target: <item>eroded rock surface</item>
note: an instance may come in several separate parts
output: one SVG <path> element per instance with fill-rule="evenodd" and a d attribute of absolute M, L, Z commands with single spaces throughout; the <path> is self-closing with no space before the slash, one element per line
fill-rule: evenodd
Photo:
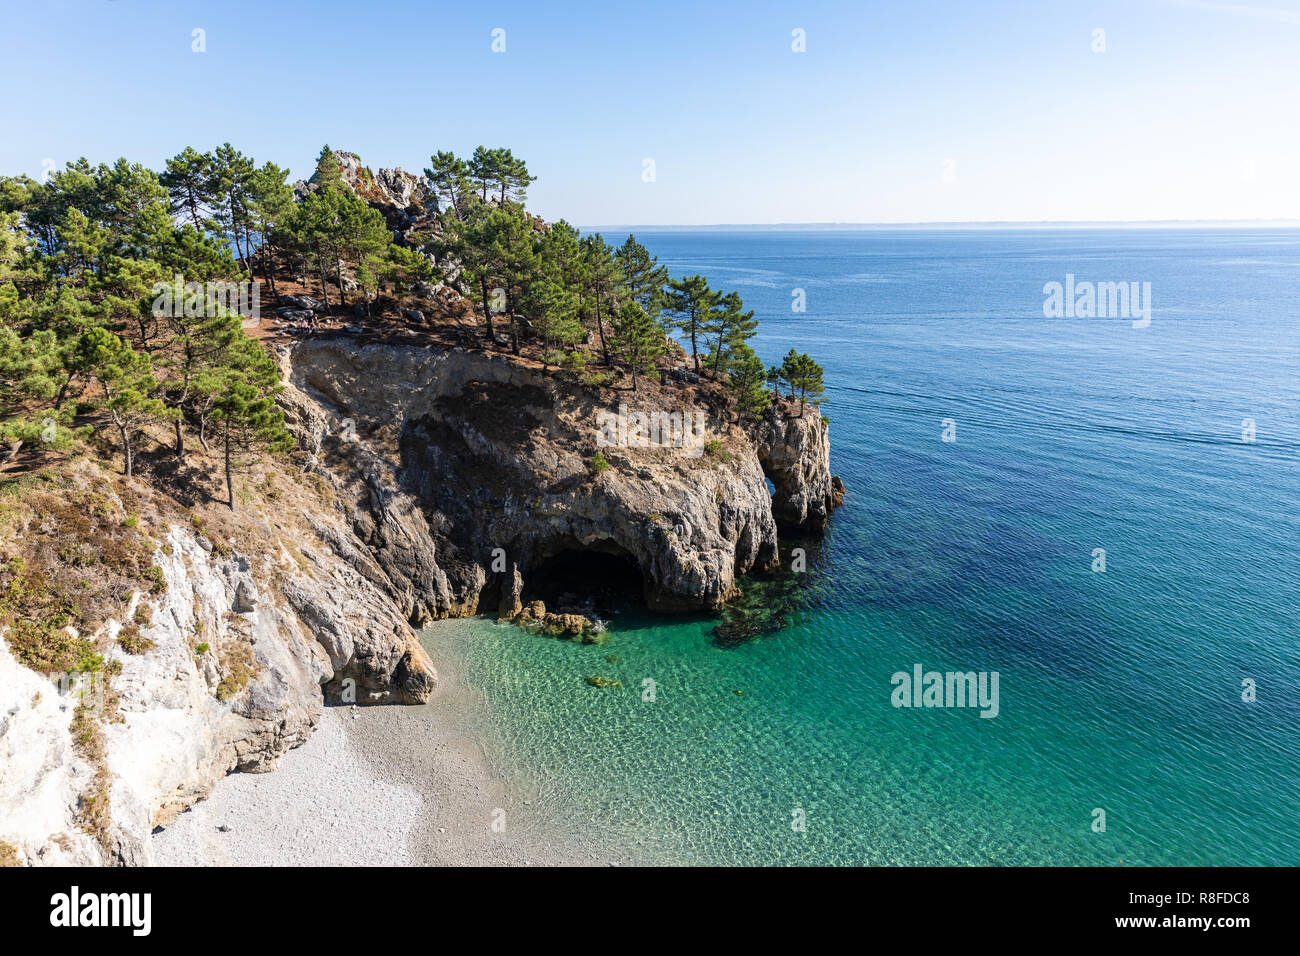
<path fill-rule="evenodd" d="M 331 541 L 337 553 L 397 602 L 414 622 L 491 610 L 510 618 L 521 613 L 532 574 L 566 552 L 595 551 L 636 566 L 648 608 L 663 611 L 714 610 L 733 595 L 738 574 L 774 568 L 778 560 L 777 520 L 802 530 L 820 531 L 838 500 L 830 474 L 826 424 L 814 411 L 799 419 L 775 413 L 749 436 L 690 384 L 671 381 L 641 396 L 617 393 L 626 409 L 703 415 L 705 426 L 692 448 L 632 441 L 601 448 L 598 414 L 618 412 L 609 398 L 561 376 L 525 366 L 503 355 L 383 344 L 358 345 L 341 337 L 299 342 L 287 359 L 290 386 L 285 400 L 302 444 L 315 450 L 315 465 L 336 484 L 362 551 Z M 589 466 L 598 450 L 611 467 L 595 475 Z M 718 455 L 701 450 L 706 441 L 718 444 Z M 778 488 L 770 497 L 764 470 Z"/>

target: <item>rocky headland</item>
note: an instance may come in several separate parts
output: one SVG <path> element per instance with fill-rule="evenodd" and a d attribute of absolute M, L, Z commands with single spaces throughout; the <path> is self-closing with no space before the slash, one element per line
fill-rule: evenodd
<path fill-rule="evenodd" d="M 693 372 L 680 346 L 634 389 L 547 367 L 534 356 L 507 353 L 501 340 L 466 339 L 467 292 L 449 281 L 418 288 L 398 328 L 337 329 L 298 338 L 266 335 L 284 378 L 278 401 L 297 448 L 253 468 L 238 509 L 215 505 L 205 489 L 219 466 L 196 447 L 182 464 L 142 452 L 137 475 L 125 478 L 95 456 L 72 460 L 11 488 L 0 512 L 13 538 L 6 542 L 9 628 L 0 644 L 0 858 L 23 865 L 151 864 L 151 832 L 207 796 L 228 772 L 266 772 L 314 731 L 326 705 L 419 704 L 436 692 L 437 672 L 413 630 L 433 620 L 487 614 L 579 639 L 593 639 L 594 622 L 583 596 L 613 579 L 632 587 L 648 609 L 664 613 L 717 611 L 736 596 L 741 575 L 780 571 L 779 535 L 822 532 L 845 490 L 830 472 L 828 423 L 816 408 L 778 395 L 759 419 L 742 421 L 717 382 Z M 427 181 L 399 170 L 372 172 L 340 153 L 346 185 L 383 212 L 398 242 L 436 225 L 436 198 Z M 52 637 L 95 656 L 74 684 L 49 677 L 55 658 L 39 659 Z M 643 424 L 657 414 L 699 424 L 681 440 L 649 440 Z M 67 594 L 103 595 L 73 624 L 46 612 Z M 288 274 L 279 293 L 291 312 L 320 308 Z M 39 644 L 23 615 L 40 624 Z M 298 183 L 299 199 L 316 186 Z"/>

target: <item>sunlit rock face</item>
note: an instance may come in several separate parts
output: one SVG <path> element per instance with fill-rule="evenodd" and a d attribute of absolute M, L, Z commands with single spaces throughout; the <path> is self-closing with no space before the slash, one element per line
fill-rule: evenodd
<path fill-rule="evenodd" d="M 639 571 L 644 602 L 653 610 L 679 612 L 716 609 L 735 594 L 736 575 L 777 566 L 777 520 L 802 530 L 821 530 L 834 503 L 825 423 L 812 410 L 801 420 L 775 415 L 748 431 L 733 423 L 717 391 L 673 379 L 642 383 L 639 393 L 589 388 L 566 376 L 527 366 L 505 355 L 377 343 L 364 345 L 340 336 L 299 342 L 285 358 L 289 387 L 284 398 L 302 443 L 317 450 L 316 466 L 336 484 L 364 553 L 352 557 L 358 568 L 394 598 L 414 622 L 489 610 L 509 618 L 521 612 L 531 576 L 562 552 L 592 550 Z M 602 432 L 602 424 L 615 415 L 678 414 L 701 424 L 681 441 L 666 429 L 652 441 L 634 427 Z M 598 451 L 608 468 L 592 468 Z M 778 489 L 770 495 L 764 473 Z"/>

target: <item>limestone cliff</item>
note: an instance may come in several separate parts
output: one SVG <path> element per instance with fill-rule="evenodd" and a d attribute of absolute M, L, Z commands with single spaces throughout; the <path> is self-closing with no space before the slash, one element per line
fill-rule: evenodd
<path fill-rule="evenodd" d="M 645 602 L 654 611 L 715 610 L 733 594 L 737 575 L 776 567 L 778 522 L 800 530 L 819 531 L 838 500 L 825 423 L 815 411 L 795 418 L 784 404 L 750 434 L 728 421 L 725 405 L 695 383 L 642 383 L 640 392 L 585 387 L 574 379 L 499 354 L 376 343 L 361 345 L 341 336 L 302 342 L 285 356 L 290 387 L 286 400 L 300 441 L 349 503 L 353 533 L 368 546 L 362 551 L 341 547 L 337 552 L 402 606 L 414 622 L 487 610 L 509 617 L 520 611 L 530 575 L 564 551 L 597 551 L 632 562 L 641 577 Z M 690 448 L 663 441 L 601 441 L 600 415 L 661 413 L 698 417 L 701 426 Z M 599 451 L 609 469 L 593 476 L 590 465 Z M 772 479 L 777 497 L 770 497 L 764 478 Z"/>
<path fill-rule="evenodd" d="M 218 534 L 144 483 L 96 474 L 95 502 L 115 527 L 148 525 L 157 586 L 137 590 L 90 635 L 112 672 L 98 745 L 78 744 L 79 694 L 25 667 L 0 640 L 0 840 L 21 862 L 34 864 L 151 863 L 150 830 L 205 796 L 228 771 L 267 771 L 313 731 L 325 702 L 400 703 L 426 700 L 437 675 L 410 627 L 433 619 L 487 612 L 513 618 L 536 596 L 529 593 L 565 555 L 592 555 L 633 570 L 649 608 L 672 612 L 716 609 L 734 595 L 738 576 L 778 565 L 778 527 L 813 532 L 823 528 L 843 489 L 830 474 L 827 426 L 819 414 L 782 402 L 765 420 L 746 428 L 734 423 L 718 388 L 681 374 L 643 380 L 636 391 L 597 385 L 502 354 L 335 336 L 277 347 L 287 384 L 281 401 L 298 444 L 293 473 L 282 469 L 276 491 L 237 515 L 213 508 L 207 520 L 232 522 Z M 41 533 L 56 547 L 69 539 L 33 505 L 19 532 L 30 550 Z M 574 632 L 583 619 L 561 614 L 556 625 Z M 658 414 L 680 429 L 644 428 Z"/>
<path fill-rule="evenodd" d="M 37 865 L 150 864 L 150 831 L 205 796 L 228 771 L 271 771 L 285 752 L 305 741 L 320 718 L 325 697 L 362 704 L 427 700 L 438 677 L 400 609 L 324 543 L 348 539 L 335 511 L 312 504 L 302 517 L 275 514 L 264 524 L 251 514 L 237 525 L 239 540 L 179 521 L 163 495 L 153 502 L 141 495 L 126 504 L 103 475 L 87 464 L 69 476 L 69 501 L 84 493 L 113 522 L 123 522 L 128 507 L 141 509 L 130 521 L 150 524 L 156 579 L 146 588 L 127 589 L 124 605 L 85 636 L 105 662 L 102 672 L 62 681 L 22 666 L 4 628 L 0 642 L 0 840 L 19 862 Z M 61 550 L 98 544 L 95 540 L 77 541 L 70 527 L 56 525 L 37 495 L 30 519 L 7 546 L 25 548 L 25 561 L 48 576 L 58 567 L 38 568 L 43 536 Z M 75 507 L 57 513 L 79 520 Z"/>

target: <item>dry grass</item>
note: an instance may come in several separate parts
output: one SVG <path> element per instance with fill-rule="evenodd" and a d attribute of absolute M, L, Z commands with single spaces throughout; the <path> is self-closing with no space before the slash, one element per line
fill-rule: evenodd
<path fill-rule="evenodd" d="M 77 706 L 70 729 L 76 751 L 94 767 L 94 775 L 91 782 L 80 795 L 77 813 L 77 823 L 80 829 L 94 837 L 107 852 L 111 851 L 110 831 L 111 825 L 110 800 L 109 796 L 111 779 L 107 766 L 104 737 L 100 724 L 92 712 L 82 705 Z"/>
<path fill-rule="evenodd" d="M 226 643 L 222 648 L 219 660 L 220 667 L 224 675 L 218 685 L 216 692 L 217 700 L 228 700 L 239 694 L 257 673 L 257 666 L 255 656 L 251 646 L 242 640 L 236 639 Z"/>
<path fill-rule="evenodd" d="M 139 628 L 133 624 L 129 624 L 122 627 L 118 634 L 117 643 L 126 653 L 134 655 L 142 654 L 154 648 L 156 644 L 153 640 L 143 636 Z"/>

